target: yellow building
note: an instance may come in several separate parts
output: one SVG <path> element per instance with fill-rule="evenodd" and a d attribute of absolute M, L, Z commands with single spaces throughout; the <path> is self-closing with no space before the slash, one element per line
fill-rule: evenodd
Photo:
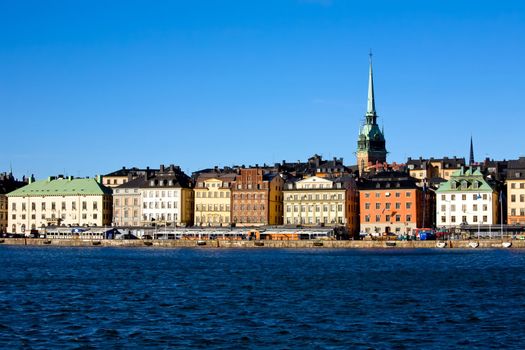
<path fill-rule="evenodd" d="M 195 194 L 195 225 L 206 226 L 225 226 L 231 224 L 231 186 L 236 177 L 235 173 L 218 174 L 216 173 L 203 173 L 198 176 L 194 190 Z"/>
<path fill-rule="evenodd" d="M 103 226 L 111 224 L 112 209 L 111 191 L 101 184 L 101 176 L 96 179 L 64 177 L 50 177 L 46 180 L 33 182 L 8 194 L 8 232 L 15 233 L 27 233 L 31 230 L 36 230 L 50 225 L 69 226 Z"/>
<path fill-rule="evenodd" d="M 323 178 L 314 176 L 297 181 L 289 181 L 285 184 L 284 191 L 284 224 L 289 225 L 318 226 L 345 226 L 353 233 L 357 232 L 359 224 L 358 219 L 358 194 L 355 180 L 349 176 L 334 178 Z"/>

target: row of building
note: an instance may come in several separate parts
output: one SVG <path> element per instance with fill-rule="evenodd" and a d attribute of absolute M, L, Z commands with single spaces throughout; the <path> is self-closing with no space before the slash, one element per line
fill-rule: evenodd
<path fill-rule="evenodd" d="M 8 174 L 0 176 L 0 231 L 5 232 L 26 232 L 52 226 L 104 226 L 137 227 L 145 226 L 184 227 L 193 226 L 210 227 L 278 225 L 291 226 L 343 226 L 353 233 L 387 233 L 406 234 L 420 228 L 467 225 L 525 224 L 525 158 L 505 162 L 504 172 L 497 174 L 490 171 L 490 162 L 467 167 L 463 158 L 416 160 L 409 159 L 406 164 L 393 166 L 385 164 L 358 176 L 354 167 L 344 167 L 341 160 L 325 161 L 319 156 L 314 156 L 304 163 L 284 163 L 271 166 L 241 167 L 205 169 L 188 176 L 179 167 L 172 165 L 155 169 L 124 168 L 97 178 L 50 177 L 39 181 L 29 178 L 18 181 Z M 438 171 L 443 177 L 420 176 L 421 172 Z M 438 166 L 432 170 L 424 168 L 433 163 L 443 164 L 446 172 Z"/>
<path fill-rule="evenodd" d="M 370 61 L 367 111 L 357 139 L 356 165 L 344 166 L 342 158 L 324 159 L 317 154 L 303 162 L 283 162 L 272 165 L 238 166 L 204 169 L 187 176 L 177 165 L 161 166 L 155 169 L 123 168 L 96 178 L 78 178 L 59 176 L 36 181 L 31 177 L 16 181 L 11 174 L 3 174 L 0 180 L 0 232 L 18 232 L 44 229 L 49 226 L 109 226 L 130 227 L 153 226 L 158 227 L 193 226 L 206 227 L 278 225 L 289 226 L 329 226 L 346 227 L 350 233 L 384 234 L 389 233 L 404 235 L 420 228 L 447 228 L 469 225 L 488 227 L 497 224 L 525 224 L 525 158 L 506 161 L 485 160 L 475 163 L 472 141 L 469 161 L 456 157 L 408 159 L 404 164 L 387 163 L 386 139 L 377 123 L 372 66 Z"/>

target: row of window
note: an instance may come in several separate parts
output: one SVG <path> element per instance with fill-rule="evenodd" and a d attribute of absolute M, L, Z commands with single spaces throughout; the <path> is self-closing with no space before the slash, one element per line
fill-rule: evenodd
<path fill-rule="evenodd" d="M 132 217 L 136 217 L 139 215 L 138 210 L 132 210 L 134 211 L 126 210 L 122 210 L 122 214 L 123 218 L 127 218 L 130 217 L 129 215 L 132 211 L 133 215 Z M 116 218 L 120 217 L 121 211 L 117 210 L 115 210 L 115 216 Z"/>
<path fill-rule="evenodd" d="M 525 194 L 520 194 L 519 197 L 519 202 L 525 202 Z M 511 196 L 511 202 L 516 202 L 517 197 L 515 196 L 517 195 L 513 194 Z"/>
<path fill-rule="evenodd" d="M 248 199 L 260 200 L 264 200 L 266 196 L 265 195 L 264 193 L 259 193 L 261 194 L 255 193 L 239 193 L 241 194 L 234 193 L 233 195 L 233 199 L 236 200 L 240 199 L 241 200 L 245 199 L 250 200 Z"/>
<path fill-rule="evenodd" d="M 139 204 L 139 199 L 137 198 L 133 198 L 133 201 L 131 201 L 131 198 L 124 198 L 121 202 L 120 198 L 115 198 L 115 206 L 119 206 L 122 202 L 122 205 L 127 206 L 132 202 L 134 206 L 138 206 Z"/>
<path fill-rule="evenodd" d="M 207 204 L 209 205 L 203 204 L 197 204 L 196 207 L 196 211 L 230 211 L 230 205 L 228 204 L 225 205 L 221 204 Z"/>
<path fill-rule="evenodd" d="M 525 216 L 525 208 L 520 208 L 519 211 L 519 215 L 521 216 Z M 514 208 L 511 209 L 511 214 L 512 216 L 516 216 L 517 214 L 517 210 Z"/>
<path fill-rule="evenodd" d="M 196 198 L 229 198 L 230 196 L 230 192 L 228 191 L 220 191 L 208 192 L 204 192 L 196 191 Z"/>
<path fill-rule="evenodd" d="M 338 211 L 342 212 L 343 208 L 343 205 L 341 204 L 336 205 L 334 204 L 329 205 L 325 204 L 325 205 L 292 205 L 286 205 L 286 212 L 307 212 L 305 211 L 312 212 L 326 212 L 331 211 L 333 212 L 337 210 Z"/>
<path fill-rule="evenodd" d="M 384 203 L 384 209 L 388 210 L 392 208 L 391 207 L 392 203 Z M 405 205 L 405 209 L 411 209 L 412 207 L 412 203 L 410 202 L 406 202 Z M 400 202 L 396 202 L 395 205 L 395 209 L 401 209 L 401 204 Z M 365 209 L 370 209 L 371 205 L 372 204 L 368 202 L 364 204 Z M 381 203 L 375 203 L 375 209 L 381 209 Z"/>
<path fill-rule="evenodd" d="M 162 213 L 156 213 L 152 214 L 143 214 L 143 220 L 148 221 L 177 221 L 178 216 L 177 213 L 172 214 L 170 213 L 166 214 L 166 215 Z"/>
<path fill-rule="evenodd" d="M 265 209 L 265 205 L 263 204 L 239 204 L 241 205 L 236 204 L 232 206 L 234 210 L 263 210 Z"/>
<path fill-rule="evenodd" d="M 393 193 L 396 198 L 400 198 L 401 196 L 401 192 L 397 191 Z M 381 192 L 375 192 L 375 198 L 380 198 L 381 196 Z M 408 191 L 406 192 L 405 193 L 405 197 L 411 197 L 412 193 Z M 385 197 L 389 197 L 393 194 L 390 192 L 384 192 Z M 364 195 L 365 198 L 370 198 L 370 192 L 365 192 Z"/>
<path fill-rule="evenodd" d="M 395 215 L 381 215 L 377 214 L 379 215 L 375 215 L 375 222 L 383 222 L 381 221 L 390 222 L 401 222 L 402 220 L 402 215 L 397 214 Z M 409 215 L 405 215 L 405 222 L 411 222 L 412 220 L 412 215 L 408 214 Z M 371 216 L 369 215 L 365 215 L 364 220 L 366 222 L 371 222 Z"/>
<path fill-rule="evenodd" d="M 285 196 L 286 200 L 290 201 L 295 200 L 293 201 L 302 200 L 322 200 L 330 200 L 343 200 L 343 194 L 322 194 L 322 196 L 319 194 L 314 194 L 316 195 L 310 194 L 306 195 L 308 194 L 299 195 L 297 194 L 291 195 L 292 194 Z"/>
<path fill-rule="evenodd" d="M 481 199 L 486 200 L 488 199 L 488 195 L 486 194 L 482 194 L 482 195 L 475 193 L 477 194 L 472 194 L 471 198 L 474 200 L 477 200 L 483 198 Z M 444 194 L 441 195 L 441 200 L 447 200 L 448 195 Z M 467 194 L 462 194 L 461 196 L 461 200 L 467 200 Z M 456 196 L 455 194 L 451 194 L 450 196 L 450 200 L 456 200 Z"/>
<path fill-rule="evenodd" d="M 468 224 L 467 216 L 461 216 L 461 221 L 459 221 L 460 217 L 452 216 L 450 216 L 450 222 L 453 223 L 459 223 Z M 488 216 L 484 215 L 483 217 L 482 215 L 482 223 L 487 223 L 488 221 Z M 478 223 L 478 216 L 476 215 L 472 217 L 472 222 L 474 223 Z M 446 223 L 447 221 L 447 217 L 445 216 L 441 216 L 441 221 L 442 223 Z"/>
<path fill-rule="evenodd" d="M 217 224 L 222 223 L 228 223 L 230 222 L 229 218 L 230 218 L 228 215 L 224 216 L 219 216 L 215 215 L 206 217 L 205 215 L 201 216 L 196 216 L 195 219 L 197 224 L 204 223 L 213 223 Z"/>
<path fill-rule="evenodd" d="M 26 214 L 19 214 L 19 219 L 24 220 L 28 217 Z M 89 216 L 94 219 L 98 219 L 98 215 L 96 212 Z M 52 220 L 56 220 L 58 217 L 53 213 L 50 218 Z M 82 219 L 87 219 L 87 215 L 88 214 L 84 213 L 80 215 Z M 61 214 L 60 217 L 61 220 L 66 220 L 66 214 Z M 47 219 L 45 214 L 41 214 L 41 218 L 42 220 L 46 220 Z M 36 220 L 36 216 L 35 214 L 31 214 L 31 220 Z M 75 214 L 73 214 L 69 216 L 74 220 L 77 218 Z M 16 220 L 16 214 L 12 214 L 12 220 Z"/>
<path fill-rule="evenodd" d="M 469 209 L 467 204 L 462 204 L 461 209 L 464 212 L 468 211 Z M 479 206 L 477 204 L 473 204 L 472 207 L 472 211 L 478 211 Z M 455 204 L 451 204 L 450 207 L 450 211 L 452 212 L 456 211 L 456 206 Z M 488 209 L 488 205 L 486 204 L 481 205 L 482 211 L 487 211 Z M 441 211 L 444 212 L 446 211 L 448 206 L 446 205 L 441 205 Z"/>
<path fill-rule="evenodd" d="M 143 204 L 143 208 L 146 209 L 170 209 L 172 208 L 177 209 L 178 207 L 178 202 L 144 202 Z"/>
<path fill-rule="evenodd" d="M 82 210 L 87 210 L 88 205 L 88 201 L 82 201 L 81 206 Z M 50 210 L 57 210 L 57 202 L 50 202 Z M 98 202 L 94 201 L 92 203 L 92 210 L 98 210 Z M 41 210 L 44 211 L 47 209 L 47 203 L 42 201 L 41 206 Z M 77 202 L 71 202 L 71 210 L 76 210 L 77 206 Z M 33 201 L 31 204 L 31 210 L 36 211 L 37 204 Z M 67 210 L 66 202 L 61 202 L 61 210 Z M 21 203 L 21 211 L 27 211 L 26 203 Z M 17 203 L 13 201 L 12 206 L 12 211 L 17 211 Z M 103 205 L 104 209 L 109 209 L 108 203 L 104 200 Z"/>
<path fill-rule="evenodd" d="M 519 187 L 520 189 L 524 189 L 525 187 L 525 183 L 521 182 L 520 184 L 519 182 Z M 511 184 L 511 188 L 514 189 L 518 188 L 517 184 L 513 182 Z"/>
<path fill-rule="evenodd" d="M 322 223 L 327 224 L 331 223 L 332 224 L 338 223 L 339 224 L 343 224 L 344 222 L 344 218 L 340 216 L 336 218 L 332 218 L 330 219 L 326 216 L 322 217 L 318 216 L 314 217 L 307 217 L 309 218 L 304 217 L 298 218 L 299 217 L 289 218 L 291 217 L 286 218 L 286 223 L 289 224 L 320 224 Z"/>
<path fill-rule="evenodd" d="M 172 197 L 177 197 L 179 196 L 179 192 L 177 191 L 164 191 L 154 190 L 156 191 L 151 190 L 149 191 L 144 191 L 143 193 L 143 197 L 145 198 Z"/>

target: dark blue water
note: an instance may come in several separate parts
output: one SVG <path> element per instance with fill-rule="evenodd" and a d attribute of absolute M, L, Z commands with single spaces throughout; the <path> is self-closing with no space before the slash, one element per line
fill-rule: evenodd
<path fill-rule="evenodd" d="M 251 348 L 283 349 L 288 348 L 317 348 L 321 349 L 376 348 L 416 349 L 427 348 L 525 348 L 525 252 L 510 250 L 385 250 L 379 251 L 347 250 L 280 250 L 142 249 L 23 247 L 0 246 L 0 348 L 56 348 L 224 348 L 228 349 Z"/>

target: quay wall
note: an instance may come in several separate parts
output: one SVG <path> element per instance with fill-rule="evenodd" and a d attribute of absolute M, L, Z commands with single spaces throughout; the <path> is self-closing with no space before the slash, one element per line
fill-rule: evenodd
<path fill-rule="evenodd" d="M 437 241 L 372 241 L 360 240 L 350 241 L 308 240 L 264 240 L 260 241 L 230 240 L 208 240 L 204 241 L 190 240 L 113 240 L 53 239 L 27 238 L 0 238 L 0 245 L 20 245 L 43 246 L 86 247 L 148 247 L 171 248 L 188 248 L 192 247 L 205 248 L 257 248 L 261 249 L 268 248 L 296 248 L 300 249 L 309 248 L 316 248 L 320 249 L 327 248 L 332 249 L 336 248 L 345 249 L 359 248 L 364 249 L 397 249 L 426 248 L 436 248 Z M 456 240 L 446 241 L 446 245 L 445 249 L 449 248 L 456 249 L 473 249 L 469 244 L 477 242 L 478 246 L 477 249 L 487 249 L 502 248 L 502 240 L 493 239 L 491 240 Z M 512 248 L 520 249 L 525 248 L 525 240 L 512 240 Z"/>

